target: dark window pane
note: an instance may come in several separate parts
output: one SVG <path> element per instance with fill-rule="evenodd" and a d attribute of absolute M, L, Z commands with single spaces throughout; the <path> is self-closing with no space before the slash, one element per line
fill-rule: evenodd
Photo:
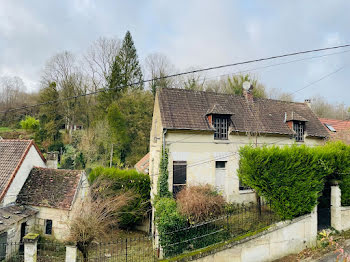
<path fill-rule="evenodd" d="M 173 185 L 173 197 L 176 198 L 176 195 L 186 186 L 184 185 Z"/>
<path fill-rule="evenodd" d="M 304 122 L 293 122 L 293 129 L 295 132 L 295 137 L 296 141 L 304 141 L 304 132 L 305 126 Z"/>
<path fill-rule="evenodd" d="M 185 165 L 182 161 L 182 163 L 178 163 L 174 162 L 173 167 L 173 184 L 186 184 L 186 173 L 187 165 L 185 161 Z"/>
<path fill-rule="evenodd" d="M 52 220 L 46 220 L 45 234 L 51 235 L 52 233 Z"/>
<path fill-rule="evenodd" d="M 225 168 L 226 164 L 226 161 L 216 161 L 216 168 Z"/>
<path fill-rule="evenodd" d="M 213 126 L 215 128 L 214 139 L 227 139 L 228 137 L 228 117 L 226 116 L 214 116 Z"/>

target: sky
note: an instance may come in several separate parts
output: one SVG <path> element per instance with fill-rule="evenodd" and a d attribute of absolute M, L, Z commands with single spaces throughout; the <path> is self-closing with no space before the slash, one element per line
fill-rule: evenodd
<path fill-rule="evenodd" d="M 159 0 L 150 1 L 136 0 L 125 1 L 113 0 L 58 0 L 54 1 L 40 0 L 23 1 L 15 0 L 0 0 L 0 76 L 19 76 L 24 80 L 28 91 L 38 90 L 41 71 L 48 59 L 55 54 L 67 50 L 79 55 L 85 52 L 93 41 L 101 37 L 116 37 L 122 39 L 128 29 L 131 32 L 141 61 L 149 54 L 159 52 L 167 56 L 180 72 L 191 68 L 202 68 L 294 52 L 350 43 L 350 17 L 348 13 L 350 9 L 350 1 L 329 0 L 307 1 L 303 0 L 289 1 L 268 0 L 264 1 L 202 0 L 179 0 L 175 1 Z M 208 72 L 205 76 L 211 78 L 244 70 L 250 70 L 269 89 L 277 89 L 291 93 L 304 88 L 293 95 L 296 101 L 300 101 L 318 95 L 325 97 L 330 103 L 344 103 L 350 107 L 350 94 L 348 85 L 350 72 L 349 58 L 350 48 L 275 60 Z M 292 60 L 298 60 L 308 58 L 302 61 L 287 63 Z M 320 56 L 327 54 L 331 55 L 309 59 L 315 56 Z M 279 63 L 285 64 L 262 68 Z M 307 87 L 312 82 L 317 82 Z"/>

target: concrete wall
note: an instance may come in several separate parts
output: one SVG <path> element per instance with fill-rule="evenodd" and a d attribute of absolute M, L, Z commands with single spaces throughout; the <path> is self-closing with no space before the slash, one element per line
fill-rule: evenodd
<path fill-rule="evenodd" d="M 331 186 L 331 226 L 335 229 L 339 231 L 343 231 L 348 230 L 350 229 L 350 207 L 345 207 L 341 206 L 341 191 L 338 185 L 333 185 L 335 186 Z"/>
<path fill-rule="evenodd" d="M 236 243 L 231 247 L 207 256 L 198 259 L 195 261 L 205 262 L 209 262 L 213 261 L 218 262 L 246 262 L 257 261 L 261 262 L 268 261 L 272 261 L 287 255 L 299 252 L 305 248 L 315 246 L 317 237 L 317 210 L 308 215 L 303 216 L 290 221 L 280 222 L 270 229 L 254 236 Z"/>
<path fill-rule="evenodd" d="M 27 154 L 13 181 L 12 182 L 3 200 L 3 201 L 2 205 L 5 206 L 16 201 L 17 196 L 24 184 L 33 166 L 43 167 L 47 167 L 45 163 L 40 156 L 36 149 L 34 145 L 32 145 Z"/>
<path fill-rule="evenodd" d="M 342 230 L 349 230 L 350 228 L 350 207 L 346 206 L 348 207 L 341 207 L 341 222 Z"/>

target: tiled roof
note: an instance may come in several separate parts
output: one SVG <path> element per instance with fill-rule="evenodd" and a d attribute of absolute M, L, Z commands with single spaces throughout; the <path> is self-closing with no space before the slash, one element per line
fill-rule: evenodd
<path fill-rule="evenodd" d="M 135 168 L 137 172 L 148 174 L 149 172 L 149 163 L 150 153 L 147 153 L 144 157 L 135 164 Z"/>
<path fill-rule="evenodd" d="M 309 121 L 295 112 L 293 111 L 291 112 L 287 112 L 286 117 L 286 121 L 301 121 L 305 122 Z"/>
<path fill-rule="evenodd" d="M 323 118 L 319 118 L 319 120 L 323 123 L 321 124 L 326 124 L 332 126 L 336 131 L 337 132 L 341 131 L 350 130 L 350 121 L 341 120 L 333 119 Z M 326 127 L 327 131 L 332 132 L 327 128 Z M 332 133 L 334 133 L 333 131 Z"/>
<path fill-rule="evenodd" d="M 9 206 L 0 208 L 0 232 L 6 230 L 8 230 L 8 227 L 16 223 L 21 221 L 21 220 L 34 215 L 39 212 L 35 210 L 28 207 L 21 206 L 15 205 L 11 205 L 13 206 Z"/>
<path fill-rule="evenodd" d="M 293 135 L 294 133 L 285 122 L 285 114 L 289 112 L 294 112 L 303 118 L 308 120 L 306 123 L 306 131 L 309 136 L 324 138 L 329 135 L 317 117 L 305 103 L 299 103 L 259 98 L 255 98 L 251 101 L 242 96 L 215 93 L 171 88 L 163 88 L 159 90 L 158 95 L 163 127 L 169 129 L 207 130 L 211 131 L 213 130 L 208 121 L 206 114 L 217 103 L 228 112 L 232 113 L 231 119 L 233 131 L 240 132 L 256 132 L 268 134 L 272 134 Z"/>
<path fill-rule="evenodd" d="M 68 210 L 71 208 L 83 171 L 79 170 L 72 170 L 54 169 L 34 167 L 31 171 L 28 177 L 17 198 L 17 203 L 22 204 L 35 206 L 55 208 Z"/>
<path fill-rule="evenodd" d="M 33 144 L 35 146 L 40 156 L 45 160 L 36 146 L 32 140 L 12 140 L 0 139 L 0 196 L 3 197 L 15 176 L 30 148 Z"/>

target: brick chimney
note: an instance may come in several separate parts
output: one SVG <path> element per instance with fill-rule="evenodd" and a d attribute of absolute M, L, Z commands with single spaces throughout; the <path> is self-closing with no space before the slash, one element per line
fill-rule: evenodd
<path fill-rule="evenodd" d="M 55 152 L 48 152 L 46 158 L 47 159 L 46 164 L 47 168 L 57 169 L 58 167 L 58 156 L 59 152 L 57 151 L 53 151 Z"/>
<path fill-rule="evenodd" d="M 243 94 L 247 101 L 248 101 L 252 102 L 253 100 L 253 91 L 254 87 L 253 86 L 249 81 L 245 81 L 243 84 Z"/>

